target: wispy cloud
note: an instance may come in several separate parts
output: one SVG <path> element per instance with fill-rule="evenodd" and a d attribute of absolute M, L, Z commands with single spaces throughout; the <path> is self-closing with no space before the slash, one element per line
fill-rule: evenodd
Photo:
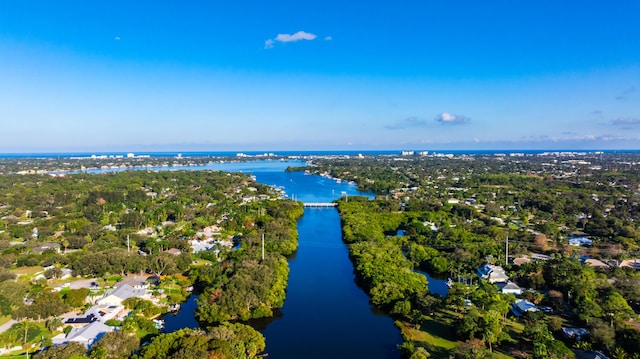
<path fill-rule="evenodd" d="M 427 121 L 423 119 L 420 119 L 414 116 L 412 116 L 403 120 L 391 125 L 388 125 L 384 126 L 386 129 L 395 130 L 411 128 L 419 127 L 423 127 L 427 125 Z"/>
<path fill-rule="evenodd" d="M 618 126 L 640 126 L 640 118 L 619 118 L 612 121 L 612 124 Z"/>
<path fill-rule="evenodd" d="M 332 36 L 327 36 L 323 38 L 325 39 L 323 40 L 327 41 L 331 41 L 332 40 Z"/>
<path fill-rule="evenodd" d="M 443 124 L 460 125 L 467 124 L 472 120 L 468 117 L 462 115 L 452 114 L 448 112 L 444 112 L 436 116 L 435 120 L 440 123 Z"/>
<path fill-rule="evenodd" d="M 121 40 L 120 36 L 115 36 L 114 39 L 116 41 L 120 41 Z"/>
<path fill-rule="evenodd" d="M 307 40 L 310 41 L 316 39 L 317 35 L 303 31 L 299 31 L 292 34 L 278 34 L 275 38 L 271 39 L 267 39 L 265 42 L 265 49 L 270 49 L 274 47 L 275 42 L 280 42 L 284 43 L 295 42 L 303 40 Z"/>
<path fill-rule="evenodd" d="M 629 95 L 634 94 L 632 93 L 636 92 L 636 88 L 634 86 L 630 86 L 621 93 L 620 95 L 616 96 L 615 100 L 623 101 L 627 100 L 629 97 Z"/>

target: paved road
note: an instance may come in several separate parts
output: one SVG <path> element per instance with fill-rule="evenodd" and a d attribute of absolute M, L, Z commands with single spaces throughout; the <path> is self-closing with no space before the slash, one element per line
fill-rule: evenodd
<path fill-rule="evenodd" d="M 6 323 L 2 325 L 0 325 L 0 333 L 1 333 L 9 329 L 13 324 L 17 323 L 18 322 L 12 319 Z"/>

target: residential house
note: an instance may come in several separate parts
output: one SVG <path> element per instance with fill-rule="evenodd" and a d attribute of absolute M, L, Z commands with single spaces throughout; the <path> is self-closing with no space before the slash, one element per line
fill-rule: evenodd
<path fill-rule="evenodd" d="M 105 322 L 111 319 L 118 317 L 124 310 L 124 306 L 120 305 L 95 305 L 88 309 L 83 315 L 79 316 L 74 316 L 67 319 L 64 323 L 72 326 L 75 328 L 83 327 L 87 325 L 96 321 Z"/>
<path fill-rule="evenodd" d="M 512 262 L 514 265 L 518 265 L 518 266 L 531 262 L 531 259 L 527 256 L 521 256 L 523 257 L 518 257 L 513 259 Z"/>
<path fill-rule="evenodd" d="M 570 237 L 569 240 L 569 245 L 576 246 L 588 246 L 592 245 L 593 241 L 585 236 L 580 236 L 582 237 Z"/>
<path fill-rule="evenodd" d="M 66 337 L 62 334 L 55 336 L 52 340 L 54 345 L 60 345 L 75 342 L 82 344 L 89 349 L 96 342 L 106 333 L 114 331 L 114 327 L 108 326 L 98 321 L 95 321 L 84 327 L 72 329 Z"/>
<path fill-rule="evenodd" d="M 518 285 L 513 282 L 509 281 L 505 282 L 496 283 L 496 284 L 501 292 L 505 294 L 511 294 L 518 295 L 518 296 L 522 294 L 522 290 Z"/>
<path fill-rule="evenodd" d="M 550 256 L 548 255 L 541 254 L 537 253 L 531 253 L 531 258 L 534 260 L 550 260 Z"/>
<path fill-rule="evenodd" d="M 59 243 L 45 243 L 41 245 L 33 248 L 32 251 L 35 253 L 41 254 L 42 253 L 46 250 L 52 250 L 58 253 L 60 253 L 60 247 L 61 247 Z"/>
<path fill-rule="evenodd" d="M 597 259 L 586 257 L 584 257 L 584 256 L 580 258 L 582 263 L 589 266 L 602 269 L 609 269 L 610 266 L 602 261 Z"/>
<path fill-rule="evenodd" d="M 489 264 L 485 264 L 478 269 L 477 273 L 480 278 L 486 280 L 490 283 L 494 283 L 507 282 L 509 279 L 504 270 L 501 266 L 498 266 Z"/>
<path fill-rule="evenodd" d="M 133 297 L 137 297 L 145 299 L 150 299 L 150 294 L 146 288 L 135 288 L 127 284 L 123 284 L 116 288 L 106 293 L 105 293 L 104 297 L 97 300 L 96 303 L 100 305 L 112 305 L 117 306 L 122 305 L 123 300 Z"/>
<path fill-rule="evenodd" d="M 562 331 L 564 336 L 567 338 L 574 339 L 578 341 L 585 337 L 589 334 L 589 330 L 585 328 L 574 328 L 562 327 Z"/>
<path fill-rule="evenodd" d="M 117 283 L 112 287 L 117 288 L 126 284 L 134 288 L 135 289 L 148 289 L 149 287 L 148 278 L 150 277 L 144 276 L 127 276 L 119 282 Z"/>
<path fill-rule="evenodd" d="M 522 317 L 525 313 L 530 312 L 536 312 L 540 310 L 537 306 L 527 300 L 521 299 L 517 299 L 511 308 L 512 313 L 517 317 Z"/>
<path fill-rule="evenodd" d="M 640 270 L 640 259 L 636 259 L 638 258 L 634 259 L 624 260 L 619 263 L 619 267 L 628 267 L 632 268 L 636 270 Z"/>

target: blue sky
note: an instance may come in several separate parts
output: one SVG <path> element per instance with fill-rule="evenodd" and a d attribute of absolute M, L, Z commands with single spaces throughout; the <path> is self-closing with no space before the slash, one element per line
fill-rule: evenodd
<path fill-rule="evenodd" d="M 179 2 L 171 1 L 121 1 L 95 2 L 85 7 L 81 1 L 0 1 L 0 152 L 204 150 L 423 149 L 640 149 L 640 2 L 633 0 L 605 1 L 421 1 L 417 0 L 357 2 L 327 0 L 322 2 L 272 1 Z"/>

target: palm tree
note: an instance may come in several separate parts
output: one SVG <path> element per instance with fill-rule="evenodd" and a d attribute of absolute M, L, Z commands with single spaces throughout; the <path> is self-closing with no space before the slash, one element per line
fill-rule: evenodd
<path fill-rule="evenodd" d="M 620 347 L 616 347 L 613 351 L 612 353 L 612 357 L 615 359 L 625 359 L 629 358 L 629 356 L 625 351 L 625 350 Z"/>

